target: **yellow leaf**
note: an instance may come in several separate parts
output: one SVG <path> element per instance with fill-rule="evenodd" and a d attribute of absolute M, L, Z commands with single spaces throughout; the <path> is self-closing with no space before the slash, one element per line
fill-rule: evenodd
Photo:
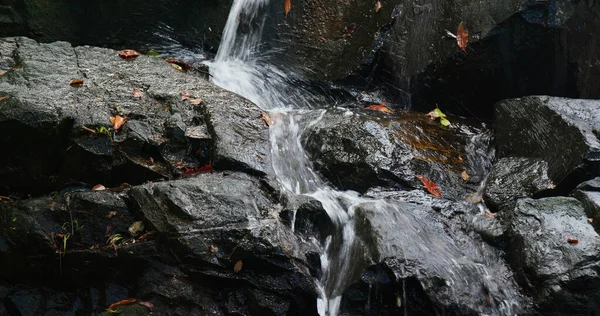
<path fill-rule="evenodd" d="M 172 67 L 182 72 L 184 71 L 182 67 L 174 63 L 170 63 L 171 67 Z"/>
<path fill-rule="evenodd" d="M 4 97 L 0 97 L 0 101 L 2 101 L 8 98 L 10 96 L 2 96 Z"/>
<path fill-rule="evenodd" d="M 466 171 L 463 171 L 461 174 L 461 176 L 464 181 L 468 181 L 470 177 Z"/>

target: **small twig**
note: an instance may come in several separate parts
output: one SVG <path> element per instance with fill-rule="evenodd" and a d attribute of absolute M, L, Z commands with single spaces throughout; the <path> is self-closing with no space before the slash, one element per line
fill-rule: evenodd
<path fill-rule="evenodd" d="M 96 135 L 97 133 L 96 131 L 85 126 L 81 126 L 82 129 L 87 131 L 91 133 Z"/>

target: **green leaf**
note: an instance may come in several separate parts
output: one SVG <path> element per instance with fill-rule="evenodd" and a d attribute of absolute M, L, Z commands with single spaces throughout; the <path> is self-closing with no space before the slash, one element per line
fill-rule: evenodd
<path fill-rule="evenodd" d="M 434 118 L 444 118 L 447 116 L 438 108 L 437 108 L 430 112 L 430 116 Z"/>
<path fill-rule="evenodd" d="M 444 126 L 449 126 L 451 123 L 444 117 L 440 117 L 440 123 Z"/>
<path fill-rule="evenodd" d="M 157 52 L 153 50 L 151 50 L 145 55 L 150 56 L 159 56 L 161 55 Z"/>

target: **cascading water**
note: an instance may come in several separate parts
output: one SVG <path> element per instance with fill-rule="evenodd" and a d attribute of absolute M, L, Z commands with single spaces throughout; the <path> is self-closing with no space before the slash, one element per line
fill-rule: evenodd
<path fill-rule="evenodd" d="M 472 264 L 474 268 L 467 271 L 452 268 L 460 259 L 460 251 L 439 246 L 452 242 L 420 235 L 425 232 L 417 217 L 410 215 L 388 202 L 360 197 L 357 192 L 343 192 L 332 189 L 315 173 L 301 143 L 301 137 L 304 132 L 320 122 L 325 110 L 315 109 L 314 103 L 319 97 L 296 84 L 300 79 L 269 63 L 262 55 L 262 37 L 266 21 L 265 11 L 270 0 L 235 0 L 231 9 L 218 53 L 214 61 L 208 63 L 215 84 L 248 98 L 264 110 L 270 112 L 274 120 L 270 130 L 272 147 L 273 165 L 278 181 L 288 194 L 306 194 L 320 201 L 336 227 L 335 233 L 325 239 L 321 256 L 322 276 L 317 280 L 319 295 L 317 305 L 320 316 L 337 315 L 344 290 L 358 279 L 364 267 L 365 250 L 357 235 L 354 217 L 356 209 L 368 206 L 372 211 L 385 213 L 394 224 L 404 227 L 412 241 L 392 240 L 400 245 L 405 244 L 420 256 L 429 251 L 435 253 L 430 260 L 435 260 L 441 275 L 454 283 L 468 282 L 473 276 L 463 275 L 470 272 L 479 281 L 486 277 L 479 264 Z M 494 314 L 510 314 L 510 308 L 506 311 L 496 310 Z"/>

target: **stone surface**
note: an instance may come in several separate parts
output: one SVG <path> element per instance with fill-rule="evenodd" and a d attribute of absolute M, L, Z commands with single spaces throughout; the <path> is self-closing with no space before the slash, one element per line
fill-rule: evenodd
<path fill-rule="evenodd" d="M 586 314 L 596 310 L 600 305 L 598 287 L 600 280 L 598 273 L 600 262 L 599 252 L 600 248 L 600 238 L 588 221 L 582 205 L 575 198 L 553 197 L 536 200 L 526 198 L 518 200 L 508 225 L 508 236 L 507 255 L 519 281 L 533 296 L 541 311 L 566 314 Z"/>
<path fill-rule="evenodd" d="M 423 188 L 423 184 L 416 176 L 426 176 L 439 187 L 443 196 L 452 199 L 463 199 L 467 192 L 472 193 L 487 171 L 490 164 L 489 132 L 483 127 L 455 121 L 450 129 L 443 128 L 438 122 L 432 121 L 424 114 L 405 112 L 399 112 L 395 115 L 387 115 L 369 111 L 344 112 L 330 109 L 305 137 L 306 148 L 318 170 L 335 186 L 345 189 L 364 191 L 371 187 L 379 185 L 388 185 L 406 188 Z M 461 175 L 464 170 L 469 176 L 468 182 Z"/>
<path fill-rule="evenodd" d="M 0 193 L 21 195 L 48 192 L 67 183 L 82 182 L 91 186 L 100 183 L 113 187 L 125 182 L 133 184 L 192 175 L 198 170 L 208 171 L 212 167 L 219 169 L 236 169 L 263 176 L 272 174 L 268 128 L 260 118 L 260 110 L 249 101 L 214 86 L 194 72 L 179 72 L 159 57 L 140 56 L 132 60 L 123 60 L 114 50 L 91 47 L 74 47 L 64 42 L 41 44 L 27 38 L 8 38 L 1 41 L 2 70 L 7 72 L 0 79 L 0 90 L 6 99 L 0 101 L 0 130 L 7 135 L 21 135 L 5 137 L 0 144 L 9 151 L 0 158 Z M 127 116 L 125 124 L 116 132 L 108 118 L 116 115 Z M 202 103 L 195 105 L 182 98 L 181 93 L 189 93 L 191 98 L 202 98 Z M 68 84 L 74 79 L 85 80 L 80 88 Z M 140 99 L 132 94 L 135 88 L 145 94 Z M 29 139 L 25 144 L 21 140 L 21 136 Z"/>
<path fill-rule="evenodd" d="M 576 190 L 571 194 L 580 201 L 583 205 L 586 215 L 590 219 L 588 219 L 595 228 L 597 232 L 600 230 L 600 178 L 594 178 L 594 179 L 584 182 L 577 186 Z"/>
<path fill-rule="evenodd" d="M 598 171 L 598 162 L 600 158 L 600 143 L 596 136 L 599 125 L 600 102 L 595 100 L 570 99 L 541 96 L 532 96 L 516 99 L 503 100 L 496 105 L 496 142 L 498 158 L 511 157 L 522 157 L 540 159 L 548 163 L 548 177 L 554 183 L 559 185 L 564 181 L 563 185 L 572 188 L 582 180 L 583 176 L 596 175 Z"/>
<path fill-rule="evenodd" d="M 553 189 L 555 186 L 548 177 L 548 165 L 545 161 L 528 158 L 519 158 L 509 157 L 500 159 L 494 163 L 491 171 L 486 181 L 484 198 L 487 205 L 494 209 L 495 211 L 510 210 L 514 207 L 514 202 L 518 199 L 524 197 L 530 197 L 535 194 L 543 191 Z"/>

